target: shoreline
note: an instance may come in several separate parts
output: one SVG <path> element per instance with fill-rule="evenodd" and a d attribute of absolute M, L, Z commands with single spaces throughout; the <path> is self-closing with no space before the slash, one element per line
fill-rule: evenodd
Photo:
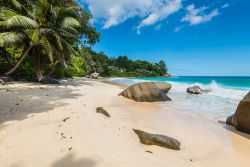
<path fill-rule="evenodd" d="M 78 167 L 82 166 L 91 167 L 98 166 L 102 167 L 131 166 L 144 166 L 148 167 L 157 166 L 178 166 L 182 167 L 191 166 L 204 167 L 238 166 L 247 167 L 250 163 L 248 156 L 250 153 L 250 136 L 239 132 L 237 135 L 234 130 L 220 124 L 220 123 L 182 113 L 170 107 L 162 109 L 162 103 L 138 103 L 124 98 L 117 95 L 125 87 L 118 84 L 114 84 L 109 82 L 85 79 L 80 79 L 61 86 L 52 86 L 30 83 L 16 82 L 12 85 L 0 86 L 0 93 L 1 97 L 0 102 L 1 109 L 0 112 L 0 160 L 3 167 L 20 166 L 20 167 L 33 166 L 41 167 L 47 166 L 52 167 L 67 166 Z M 181 150 L 177 152 L 159 147 L 155 146 L 147 146 L 140 144 L 138 139 L 132 130 L 133 128 L 166 135 L 176 138 L 181 141 Z M 102 115 L 95 112 L 96 107 L 103 107 L 112 115 L 109 119 Z M 144 151 L 150 151 L 154 153 L 150 154 Z M 64 118 L 69 118 L 64 122 Z"/>

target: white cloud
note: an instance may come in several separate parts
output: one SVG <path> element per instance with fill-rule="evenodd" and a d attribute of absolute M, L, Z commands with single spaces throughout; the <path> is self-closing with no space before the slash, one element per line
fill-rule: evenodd
<path fill-rule="evenodd" d="M 223 5 L 222 8 L 225 9 L 223 8 L 228 8 L 230 5 L 227 3 Z"/>
<path fill-rule="evenodd" d="M 175 28 L 174 31 L 175 32 L 179 32 L 183 27 L 184 26 L 179 26 Z"/>
<path fill-rule="evenodd" d="M 196 25 L 207 22 L 213 19 L 214 17 L 219 15 L 219 13 L 218 9 L 215 9 L 211 11 L 212 12 L 206 14 L 206 12 L 204 12 L 208 9 L 207 7 L 195 8 L 194 4 L 190 5 L 186 7 L 187 13 L 182 19 L 181 21 L 184 22 L 189 22 L 191 26 L 192 25 Z"/>
<path fill-rule="evenodd" d="M 141 22 L 136 28 L 137 29 L 137 33 L 140 33 L 141 28 L 142 28 L 146 26 L 154 25 L 156 23 L 165 19 L 170 15 L 178 11 L 182 8 L 182 0 L 167 0 L 169 1 L 165 1 L 158 5 L 157 10 L 151 12 L 150 16 L 149 14 L 145 19 L 144 18 Z"/>
<path fill-rule="evenodd" d="M 109 28 L 120 24 L 131 18 L 137 18 L 139 21 L 137 25 L 133 25 L 136 32 L 139 34 L 141 33 L 141 29 L 147 26 L 154 26 L 154 30 L 160 30 L 162 27 L 162 21 L 166 21 L 169 16 L 181 10 L 183 6 L 182 2 L 186 0 L 77 0 L 82 2 L 87 5 L 90 11 L 94 17 L 93 22 L 96 23 L 101 24 L 103 29 L 109 29 Z M 206 7 L 201 7 L 197 8 L 193 5 L 189 5 L 185 8 L 186 14 L 181 18 L 181 22 L 188 22 L 192 25 L 196 25 L 207 22 L 211 20 L 216 16 L 220 14 L 218 10 L 229 7 L 229 3 L 225 3 L 223 6 L 213 9 Z M 184 26 L 176 27 L 174 31 L 177 32 L 181 30 Z"/>
<path fill-rule="evenodd" d="M 153 25 L 165 19 L 170 15 L 178 11 L 182 6 L 182 0 L 80 0 L 83 2 L 87 3 L 90 10 L 94 17 L 95 21 L 99 22 L 102 21 L 103 23 L 103 29 L 107 29 L 111 27 L 122 23 L 128 19 L 138 17 L 142 19 L 136 29 L 139 32 L 142 27 Z"/>

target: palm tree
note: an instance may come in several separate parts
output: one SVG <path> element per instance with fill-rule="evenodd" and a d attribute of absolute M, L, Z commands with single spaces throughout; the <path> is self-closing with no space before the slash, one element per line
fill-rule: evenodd
<path fill-rule="evenodd" d="M 82 9 L 78 6 L 66 6 L 59 0 L 8 0 L 7 4 L 0 8 L 0 47 L 6 47 L 16 45 L 23 46 L 24 50 L 23 53 L 13 68 L 6 73 L 7 76 L 14 72 L 28 55 L 34 56 L 36 61 L 37 77 L 39 81 L 44 73 L 41 70 L 41 62 L 47 60 L 52 64 L 59 62 L 65 67 L 67 67 L 67 60 L 69 60 L 72 54 L 77 54 L 73 46 L 77 46 L 81 42 L 80 37 L 81 39 L 84 27 L 78 11 Z"/>

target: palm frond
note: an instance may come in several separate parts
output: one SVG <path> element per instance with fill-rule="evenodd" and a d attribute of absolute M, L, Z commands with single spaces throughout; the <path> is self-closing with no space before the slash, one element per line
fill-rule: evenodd
<path fill-rule="evenodd" d="M 7 32 L 3 33 L 0 33 L 0 46 L 4 47 L 9 45 L 14 44 L 20 43 L 26 39 L 26 38 L 25 34 L 24 34 L 20 32 Z"/>
<path fill-rule="evenodd" d="M 2 10 L 0 15 L 0 19 L 4 21 L 0 21 L 0 28 L 8 30 L 13 29 L 21 28 L 25 29 L 32 28 L 36 28 L 38 27 L 38 23 L 35 21 L 25 16 L 19 14 L 11 10 Z"/>
<path fill-rule="evenodd" d="M 80 22 L 76 19 L 72 17 L 64 17 L 66 18 L 62 19 L 61 24 L 62 28 L 66 27 L 65 28 L 71 27 L 73 28 L 77 28 L 81 27 L 81 26 Z"/>

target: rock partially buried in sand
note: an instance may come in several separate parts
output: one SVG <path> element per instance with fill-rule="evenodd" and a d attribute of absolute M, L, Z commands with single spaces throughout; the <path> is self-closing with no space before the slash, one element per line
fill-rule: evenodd
<path fill-rule="evenodd" d="M 39 82 L 45 84 L 61 84 L 59 81 L 53 78 L 47 76 L 43 76 Z"/>
<path fill-rule="evenodd" d="M 156 134 L 152 134 L 139 130 L 133 129 L 133 130 L 137 135 L 138 136 L 141 143 L 147 145 L 155 145 L 166 148 L 176 150 L 180 150 L 180 142 L 173 138 L 167 136 Z"/>
<path fill-rule="evenodd" d="M 243 99 L 239 104 L 238 106 L 235 114 L 227 118 L 226 124 L 227 123 L 229 125 L 235 126 L 237 130 L 250 134 L 250 91 Z"/>
<path fill-rule="evenodd" d="M 106 117 L 110 117 L 110 114 L 102 107 L 97 107 L 96 109 L 96 113 L 100 113 L 106 116 Z"/>
<path fill-rule="evenodd" d="M 196 95 L 209 92 L 209 90 L 204 90 L 198 86 L 194 86 L 187 88 L 187 92 L 191 94 L 195 94 Z"/>
<path fill-rule="evenodd" d="M 129 87 L 119 94 L 120 95 L 138 102 L 147 102 L 166 101 L 171 101 L 171 100 L 166 94 L 163 90 L 163 84 L 158 83 L 162 88 L 162 89 L 158 87 L 157 84 L 156 84 L 152 82 L 140 82 L 142 83 L 138 83 Z M 170 89 L 166 89 L 170 87 L 166 86 L 164 87 L 165 91 L 168 91 Z"/>

